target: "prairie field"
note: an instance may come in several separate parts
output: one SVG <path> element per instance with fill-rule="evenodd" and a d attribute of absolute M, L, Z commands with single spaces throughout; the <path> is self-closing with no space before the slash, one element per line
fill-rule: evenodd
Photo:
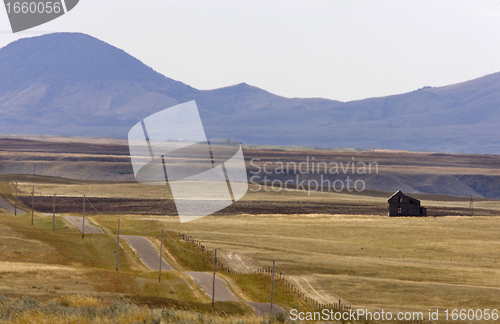
<path fill-rule="evenodd" d="M 305 276 L 317 290 L 330 291 L 351 303 L 355 308 L 415 309 L 471 307 L 478 308 L 490 308 L 499 303 L 500 277 L 500 217 L 459 217 L 393 218 L 377 216 L 323 215 L 265 215 L 261 216 L 244 215 L 232 217 L 208 217 L 182 225 L 173 217 L 156 217 L 166 229 L 190 234 L 209 248 L 217 248 L 222 251 L 248 251 L 264 267 L 272 266 L 272 259 L 276 260 L 280 272 L 288 276 Z M 129 227 L 141 221 L 131 215 L 127 220 Z"/>
<path fill-rule="evenodd" d="M 211 254 L 216 248 L 222 264 L 217 270 L 235 295 L 245 302 L 270 303 L 270 270 L 274 259 L 276 266 L 275 302 L 287 309 L 315 310 L 310 298 L 324 305 L 337 303 L 339 299 L 354 309 L 426 312 L 437 309 L 494 309 L 500 302 L 500 201 L 484 196 L 461 196 L 431 192 L 410 194 L 428 208 L 429 217 L 387 217 L 387 199 L 394 192 L 370 189 L 360 192 L 305 191 L 296 189 L 282 190 L 259 183 L 250 183 L 247 194 L 233 205 L 212 215 L 180 224 L 170 186 L 151 186 L 134 182 L 125 146 L 121 141 L 106 150 L 107 143 L 96 142 L 75 147 L 63 141 L 40 147 L 29 139 L 21 151 L 17 145 L 7 146 L 0 159 L 0 192 L 4 200 L 14 205 L 17 180 L 17 206 L 29 213 L 15 216 L 6 212 L 0 214 L 0 288 L 0 308 L 13 309 L 26 307 L 15 303 L 36 303 L 33 312 L 56 324 L 60 319 L 48 310 L 71 305 L 75 319 L 84 312 L 70 298 L 89 298 L 85 303 L 93 303 L 95 298 L 104 300 L 94 310 L 104 323 L 110 307 L 119 307 L 147 321 L 168 323 L 182 320 L 203 323 L 211 308 L 210 299 L 183 271 L 212 272 Z M 488 177 L 490 189 L 496 188 L 493 180 L 499 173 L 497 156 L 441 156 L 427 153 L 331 150 L 315 152 L 316 156 L 332 154 L 347 161 L 353 156 L 367 160 L 378 159 L 382 176 L 400 176 L 408 162 L 412 167 L 408 174 L 457 177 L 475 175 Z M 119 217 L 121 222 L 120 234 L 146 236 L 159 249 L 161 228 L 165 230 L 163 255 L 175 270 L 162 274 L 162 281 L 158 284 L 158 274 L 147 269 L 130 246 L 120 242 L 119 271 L 115 271 L 117 222 Z M 239 302 L 216 302 L 217 323 L 261 323 L 263 318 L 255 315 L 249 307 Z M 267 157 L 258 164 L 262 168 L 264 161 L 301 161 L 308 150 L 249 147 L 247 152 Z M 82 215 L 83 194 L 87 197 L 86 215 L 89 222 L 101 228 L 104 235 L 87 235 L 83 241 L 79 231 L 63 219 L 64 215 Z M 21 167 L 9 168 L 21 161 L 25 169 L 35 164 L 38 171 L 17 173 Z M 55 176 L 58 170 L 64 170 L 77 177 L 69 178 Z M 31 225 L 31 201 L 34 200 L 34 224 Z M 55 205 L 55 229 L 52 234 L 52 212 Z M 185 235 L 200 245 L 181 240 Z M 405 161 L 393 164 L 396 155 Z M 267 317 L 269 323 L 279 320 Z M 107 177 L 96 181 L 105 172 Z"/>
<path fill-rule="evenodd" d="M 184 233 L 201 242 L 209 250 L 218 249 L 222 254 L 231 252 L 246 253 L 263 268 L 271 267 L 274 258 L 279 271 L 285 278 L 305 280 L 311 286 L 301 285 L 305 292 L 332 302 L 338 296 L 355 308 L 382 309 L 388 311 L 415 310 L 425 312 L 429 309 L 478 308 L 491 308 L 500 303 L 500 216 L 391 217 L 376 215 L 355 215 L 327 213 L 280 214 L 278 210 L 273 213 L 256 215 L 248 214 L 212 216 L 181 224 L 176 216 L 140 215 L 120 213 L 105 214 L 92 211 L 89 207 L 88 212 L 94 221 L 112 234 L 116 234 L 117 216 L 122 220 L 121 234 L 153 236 L 158 238 L 162 227 L 175 238 L 176 233 Z M 244 199 L 249 202 L 257 202 L 266 196 L 266 201 L 346 204 L 370 206 L 376 209 L 386 207 L 385 198 L 378 197 L 319 192 L 308 195 L 299 191 L 268 194 L 264 192 L 250 192 Z M 77 196 L 90 189 L 100 197 L 128 198 L 143 186 L 139 184 L 47 184 L 39 183 L 34 185 L 42 191 L 49 187 L 63 196 Z M 467 208 L 469 201 L 465 199 L 438 200 L 440 196 L 432 196 L 422 202 L 427 206 Z M 498 210 L 499 206 L 495 200 L 476 201 L 474 206 L 486 206 L 490 210 Z M 21 190 L 29 189 L 34 183 L 24 182 L 18 184 Z M 162 188 L 155 192 L 155 186 L 149 196 L 159 198 Z M 77 204 L 81 207 L 80 197 Z"/>

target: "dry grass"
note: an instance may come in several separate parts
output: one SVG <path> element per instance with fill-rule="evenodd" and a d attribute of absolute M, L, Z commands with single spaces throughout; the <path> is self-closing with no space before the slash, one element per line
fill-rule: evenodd
<path fill-rule="evenodd" d="M 0 214 L 0 272 L 2 276 L 2 292 L 24 293 L 30 295 L 54 294 L 83 291 L 96 291 L 102 293 L 123 293 L 144 296 L 164 297 L 187 302 L 198 300 L 186 282 L 178 272 L 164 273 L 160 285 L 157 281 L 157 275 L 137 269 L 132 256 L 121 249 L 120 254 L 120 272 L 115 272 L 116 248 L 116 239 L 111 235 L 87 235 L 83 241 L 80 234 L 74 228 L 68 227 L 59 219 L 54 233 L 51 232 L 51 217 L 35 216 L 34 226 L 30 226 L 30 215 L 15 216 L 6 214 Z"/>
<path fill-rule="evenodd" d="M 271 266 L 271 259 L 276 259 L 281 270 L 288 275 L 306 275 L 314 287 L 321 287 L 338 295 L 355 305 L 371 308 L 425 310 L 429 308 L 458 307 L 465 305 L 490 308 L 500 302 L 497 292 L 500 288 L 500 267 L 499 240 L 500 219 L 496 217 L 391 218 L 377 216 L 311 215 L 276 215 L 216 217 L 207 217 L 181 225 L 176 217 L 143 217 L 122 215 L 122 234 L 143 235 L 159 238 L 160 227 L 168 228 L 172 233 L 181 232 L 191 235 L 204 242 L 205 246 L 226 251 L 252 249 L 254 258 L 264 266 Z M 106 281 L 105 285 L 95 285 L 96 291 L 124 293 L 132 290 L 144 295 L 149 294 L 185 300 L 196 300 L 194 295 L 174 296 L 162 294 L 163 290 L 151 284 L 155 278 L 139 275 L 140 279 L 126 280 L 130 274 L 121 277 L 104 269 L 112 269 L 115 260 L 103 257 L 115 249 L 112 237 L 89 240 L 88 245 L 68 239 L 78 234 L 60 222 L 57 228 L 60 236 L 46 237 L 27 226 L 29 216 L 19 216 L 16 222 L 7 221 L 3 223 L 23 233 L 19 247 L 22 253 L 30 253 L 35 243 L 44 253 L 29 256 L 53 262 L 101 269 L 90 277 L 91 282 Z M 96 195 L 119 197 L 135 197 L 138 191 L 150 197 L 162 197 L 166 188 L 128 183 L 124 184 L 66 184 L 48 183 L 38 185 L 41 191 L 61 190 L 61 194 L 74 195 L 92 192 Z M 335 193 L 314 193 L 310 196 L 301 191 L 273 193 L 251 192 L 244 199 L 251 200 L 311 201 L 363 202 L 369 204 L 385 204 L 385 198 L 372 195 L 358 196 Z M 468 200 L 444 201 L 431 197 L 423 202 L 427 205 L 468 207 Z M 97 222 L 111 233 L 116 233 L 116 216 L 94 216 Z M 49 218 L 35 217 L 36 228 L 48 231 L 51 225 Z M 82 255 L 71 257 L 69 252 L 55 253 L 67 239 L 67 250 L 82 249 Z M 498 209 L 498 202 L 482 200 L 475 203 L 493 209 Z M 19 255 L 9 251 L 7 260 L 17 262 Z M 124 260 L 125 269 L 134 269 L 131 260 Z M 184 290 L 182 285 L 173 289 L 177 293 Z M 31 183 L 20 186 L 28 190 Z M 95 254 L 92 262 L 86 260 Z"/>
<path fill-rule="evenodd" d="M 81 295 L 69 295 L 43 302 L 28 298 L 14 299 L 0 296 L 0 322 L 7 324 L 25 324 L 29 323 L 44 324 L 75 324 L 100 323 L 104 324 L 161 323 L 182 323 L 203 324 L 207 323 L 222 324 L 233 324 L 240 323 L 251 324 L 274 323 L 278 322 L 272 317 L 264 319 L 254 315 L 213 315 L 190 311 L 173 310 L 165 308 L 152 308 L 144 306 L 137 306 L 121 300 L 114 300 L 110 302 L 104 302 L 100 299 L 94 297 Z"/>
<path fill-rule="evenodd" d="M 268 215 L 264 216 L 207 217 L 181 225 L 176 219 L 156 217 L 165 227 L 175 231 L 184 232 L 203 242 L 205 246 L 222 250 L 257 251 L 252 256 L 264 266 L 271 266 L 272 259 L 276 259 L 281 270 L 287 275 L 312 275 L 313 285 L 330 290 L 355 305 L 372 308 L 381 307 L 385 309 L 420 309 L 467 306 L 491 308 L 500 303 L 500 226 L 500 217 L 393 218 L 376 216 L 345 216 L 325 215 L 291 216 Z M 130 217 L 126 221 L 134 224 L 141 222 Z"/>

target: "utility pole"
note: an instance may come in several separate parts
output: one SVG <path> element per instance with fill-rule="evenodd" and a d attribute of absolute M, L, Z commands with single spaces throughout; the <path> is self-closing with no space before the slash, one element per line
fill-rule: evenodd
<path fill-rule="evenodd" d="M 119 261 L 119 244 L 120 228 L 120 218 L 118 218 L 118 225 L 117 242 L 116 259 L 116 271 L 118 271 Z"/>
<path fill-rule="evenodd" d="M 212 314 L 214 310 L 214 306 L 215 288 L 215 284 L 216 264 L 217 256 L 216 258 L 217 250 L 218 249 L 215 249 L 214 256 L 214 263 L 213 280 L 212 298 Z"/>
<path fill-rule="evenodd" d="M 56 195 L 54 192 L 53 203 L 53 217 L 52 232 L 54 232 L 55 226 L 55 203 Z"/>
<path fill-rule="evenodd" d="M 473 199 L 472 194 L 470 199 L 469 206 L 469 216 L 473 216 Z"/>
<path fill-rule="evenodd" d="M 83 214 L 82 231 L 82 239 L 84 239 L 85 229 L 85 193 L 83 196 Z"/>
<path fill-rule="evenodd" d="M 33 225 L 33 221 L 34 207 L 34 187 L 33 185 L 32 192 L 32 203 L 31 218 L 31 225 Z"/>
<path fill-rule="evenodd" d="M 159 273 L 159 282 L 161 282 L 161 274 L 162 258 L 162 252 L 163 236 L 163 228 L 162 226 L 161 235 L 161 241 L 159 254 L 160 256 Z"/>
<path fill-rule="evenodd" d="M 15 192 L 15 210 L 14 214 L 17 215 L 17 192 L 18 182 L 16 179 Z"/>
<path fill-rule="evenodd" d="M 273 260 L 273 264 L 272 279 L 272 283 L 271 296 L 271 300 L 270 311 L 272 311 L 273 303 L 274 284 L 275 268 L 275 260 Z"/>

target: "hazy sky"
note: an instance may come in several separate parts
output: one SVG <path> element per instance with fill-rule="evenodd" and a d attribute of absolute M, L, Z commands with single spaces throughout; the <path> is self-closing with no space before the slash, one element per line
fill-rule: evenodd
<path fill-rule="evenodd" d="M 5 9 L 0 7 L 0 48 L 19 38 L 54 32 L 73 31 L 89 34 L 126 51 L 166 76 L 200 89 L 211 89 L 244 82 L 287 97 L 321 97 L 345 101 L 408 92 L 424 86 L 437 86 L 460 82 L 500 71 L 500 0 L 490 1 L 473 0 L 427 1 L 330 1 L 271 1 L 248 1 L 130 0 L 80 0 L 79 4 L 67 14 L 53 21 L 24 32 L 12 34 Z"/>

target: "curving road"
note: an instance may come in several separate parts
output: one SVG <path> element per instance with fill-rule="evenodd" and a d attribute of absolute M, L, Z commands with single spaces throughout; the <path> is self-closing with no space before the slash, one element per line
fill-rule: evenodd
<path fill-rule="evenodd" d="M 82 223 L 83 225 L 82 217 L 76 216 L 63 216 L 66 221 L 77 228 L 81 233 L 82 231 Z M 85 224 L 85 234 L 104 234 L 104 233 L 101 228 L 98 227 L 94 225 L 90 224 L 90 221 L 86 219 Z"/>
<path fill-rule="evenodd" d="M 4 208 L 5 209 L 14 215 L 15 207 L 5 200 L 0 195 L 0 207 Z M 27 212 L 19 208 L 17 208 L 17 214 L 23 214 Z"/>
<path fill-rule="evenodd" d="M 212 298 L 213 284 L 213 274 L 209 273 L 201 272 L 187 271 L 186 274 L 193 278 L 194 282 L 198 285 Z M 240 301 L 230 290 L 224 280 L 216 276 L 215 285 L 215 300 L 218 301 Z"/>
<path fill-rule="evenodd" d="M 189 271 L 184 273 L 188 274 L 193 279 L 195 283 L 199 286 L 212 298 L 213 278 L 213 274 L 210 273 Z M 215 285 L 215 301 L 241 301 L 231 291 L 224 280 L 216 276 Z M 270 314 L 268 313 L 276 314 L 281 312 L 288 318 L 286 311 L 281 307 L 277 305 L 273 305 L 272 312 L 270 308 L 270 303 L 245 302 L 256 314 L 260 316 L 264 314 Z"/>
<path fill-rule="evenodd" d="M 155 246 L 149 240 L 144 237 L 140 236 L 126 235 L 120 235 L 132 248 L 138 255 L 142 263 L 151 270 L 159 271 L 159 260 L 159 253 Z M 161 268 L 163 270 L 174 270 L 171 266 L 162 259 Z"/>
<path fill-rule="evenodd" d="M 147 239 L 141 236 L 125 235 L 120 235 L 135 251 L 139 257 L 142 263 L 152 270 L 159 270 L 159 256 L 158 251 L 154 245 Z M 189 275 L 197 285 L 205 291 L 210 298 L 212 298 L 213 285 L 213 274 L 205 272 L 186 271 L 185 274 Z M 215 286 L 215 301 L 240 301 L 240 299 L 233 294 L 224 280 L 216 275 Z M 273 309 L 271 313 L 270 308 L 270 303 L 263 303 L 245 302 L 245 304 L 252 308 L 257 315 L 282 312 L 288 317 L 286 311 L 281 307 L 277 305 L 273 305 Z M 162 270 L 174 270 L 171 266 L 162 259 Z"/>

